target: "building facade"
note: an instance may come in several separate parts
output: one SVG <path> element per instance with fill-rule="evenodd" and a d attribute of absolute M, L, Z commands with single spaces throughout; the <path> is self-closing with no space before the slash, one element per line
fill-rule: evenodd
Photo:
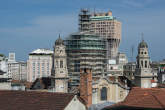
<path fill-rule="evenodd" d="M 66 46 L 67 58 L 67 62 L 69 75 L 71 79 L 71 85 L 75 85 L 75 86 L 79 85 L 80 73 L 80 68 L 91 67 L 92 69 L 93 76 L 101 76 L 104 71 L 105 67 L 106 53 L 106 45 L 105 40 L 96 35 L 94 35 L 88 32 L 80 32 L 71 35 L 65 40 Z"/>
<path fill-rule="evenodd" d="M 0 70 L 4 72 L 5 74 L 4 75 L 8 77 L 8 59 L 2 54 L 0 54 Z"/>
<path fill-rule="evenodd" d="M 152 68 L 150 66 L 150 59 L 148 50 L 148 46 L 146 42 L 143 40 L 139 43 L 138 50 L 138 54 L 136 58 L 137 59 L 137 63 L 135 71 L 135 76 L 134 74 L 135 80 L 135 82 L 134 82 L 136 86 L 143 88 L 151 88 L 152 86 L 152 80 L 154 80 L 154 76 L 155 77 L 153 73 L 152 72 Z"/>
<path fill-rule="evenodd" d="M 93 90 L 92 97 L 92 104 L 96 104 L 108 102 L 112 102 L 115 103 L 123 101 L 128 94 L 129 93 L 129 89 L 130 89 L 127 85 L 126 79 L 121 81 L 122 77 L 101 77 L 99 80 L 93 81 L 92 90 Z"/>
<path fill-rule="evenodd" d="M 88 9 L 81 9 L 81 11 L 79 15 L 79 29 L 80 33 L 82 31 L 89 31 L 90 29 L 90 17 L 91 15 Z"/>
<path fill-rule="evenodd" d="M 7 62 L 8 66 L 8 78 L 12 78 L 12 80 L 16 80 L 25 81 L 27 80 L 27 63 L 23 61 L 17 62 L 19 61 L 16 61 L 15 57 L 15 53 L 9 53 L 8 64 Z"/>
<path fill-rule="evenodd" d="M 92 16 L 90 18 L 91 25 L 90 28 L 91 32 L 92 32 L 99 35 L 100 36 L 105 38 L 106 40 L 107 38 L 107 58 L 110 59 L 116 59 L 117 54 L 118 52 L 118 48 L 120 43 L 121 37 L 121 22 L 117 20 L 113 15 L 112 17 L 112 12 L 110 11 L 106 13 L 96 13 L 92 14 Z"/>
<path fill-rule="evenodd" d="M 37 49 L 35 50 L 29 54 L 29 58 L 27 62 L 27 81 L 29 82 L 33 82 L 37 79 L 36 78 L 46 77 L 51 76 L 52 60 L 53 51 L 46 49 Z"/>
<path fill-rule="evenodd" d="M 130 62 L 126 64 L 123 66 L 123 75 L 129 79 L 129 80 L 133 81 L 134 80 L 134 76 L 136 67 L 136 62 Z"/>
<path fill-rule="evenodd" d="M 128 63 L 128 61 L 127 57 L 125 53 L 118 52 L 116 60 L 116 64 L 124 65 Z"/>
<path fill-rule="evenodd" d="M 124 100 L 128 93 L 130 88 L 129 88 L 127 83 L 127 79 L 121 76 L 120 77 L 108 76 L 96 77 L 92 77 L 92 70 L 89 66 L 88 68 L 81 68 L 80 79 L 80 84 L 79 89 L 80 93 L 80 97 L 84 99 L 88 106 L 89 107 L 96 104 L 100 104 L 108 102 L 112 102 L 114 103 L 119 102 Z"/>
<path fill-rule="evenodd" d="M 165 61 L 163 61 L 159 62 L 158 66 L 159 64 L 158 69 L 158 82 L 161 84 L 165 84 Z"/>
<path fill-rule="evenodd" d="M 59 37 L 56 41 L 54 47 L 53 62 L 52 71 L 52 75 L 50 75 L 54 78 L 55 82 L 55 91 L 58 92 L 62 92 L 67 93 L 68 91 L 68 77 L 67 62 L 67 55 L 66 55 L 64 42 L 60 37 L 59 35 Z"/>
<path fill-rule="evenodd" d="M 89 31 L 98 35 L 106 39 L 107 41 L 107 45 L 106 43 L 107 49 L 107 58 L 110 59 L 116 59 L 117 54 L 118 52 L 118 48 L 120 43 L 121 37 L 121 22 L 116 19 L 116 17 L 112 16 L 112 12 L 110 11 L 109 11 L 106 13 L 97 13 L 95 12 L 91 14 L 90 12 L 89 14 L 89 10 L 85 9 L 83 10 L 81 10 L 79 17 L 79 30 L 82 31 Z"/>
<path fill-rule="evenodd" d="M 20 73 L 17 79 L 23 81 L 27 81 L 27 62 L 25 62 L 21 61 L 23 62 L 18 62 L 19 64 L 19 73 Z"/>

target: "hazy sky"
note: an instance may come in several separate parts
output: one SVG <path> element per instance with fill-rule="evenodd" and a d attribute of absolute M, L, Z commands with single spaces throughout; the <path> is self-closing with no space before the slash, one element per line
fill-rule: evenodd
<path fill-rule="evenodd" d="M 134 46 L 134 59 L 136 56 L 137 46 L 141 39 L 141 34 L 143 31 L 145 41 L 148 43 L 150 55 L 152 60 L 161 60 L 165 58 L 165 42 L 165 0 L 0 0 L 0 52 L 8 56 L 8 52 L 16 52 L 16 60 L 27 60 L 29 53 L 34 50 L 38 48 L 48 48 L 52 49 L 54 41 L 57 39 L 59 32 L 63 38 L 74 32 L 78 31 L 78 14 L 81 8 L 89 8 L 92 12 L 95 8 L 96 11 L 101 12 L 111 10 L 116 17 L 122 22 L 122 41 L 120 45 L 120 51 L 126 53 L 129 58 L 131 55 L 131 47 Z"/>

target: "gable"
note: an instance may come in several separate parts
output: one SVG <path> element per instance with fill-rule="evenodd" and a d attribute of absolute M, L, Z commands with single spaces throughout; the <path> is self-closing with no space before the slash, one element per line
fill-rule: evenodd
<path fill-rule="evenodd" d="M 73 97 L 73 98 L 65 108 L 64 110 L 86 110 L 86 108 L 84 104 L 78 99 L 76 95 Z"/>
<path fill-rule="evenodd" d="M 109 83 L 106 79 L 102 78 L 98 80 L 97 79 L 96 83 L 93 83 L 92 86 L 94 88 L 104 87 L 102 86 L 107 87 L 112 83 Z"/>

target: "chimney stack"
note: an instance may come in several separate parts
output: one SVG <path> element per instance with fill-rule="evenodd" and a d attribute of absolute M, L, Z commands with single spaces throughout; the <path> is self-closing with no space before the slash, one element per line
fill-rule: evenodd
<path fill-rule="evenodd" d="M 92 104 L 92 70 L 89 68 L 82 68 L 84 69 L 80 69 L 80 97 L 86 102 L 86 106 L 89 108 Z"/>

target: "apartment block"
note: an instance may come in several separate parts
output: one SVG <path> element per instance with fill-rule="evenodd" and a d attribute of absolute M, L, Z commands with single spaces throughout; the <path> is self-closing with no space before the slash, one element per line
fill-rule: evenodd
<path fill-rule="evenodd" d="M 27 63 L 23 61 L 16 61 L 15 58 L 15 53 L 9 53 L 8 64 L 8 71 L 7 75 L 8 73 L 8 78 L 12 78 L 12 80 L 17 80 L 26 81 L 27 79 L 26 75 L 27 77 Z"/>
<path fill-rule="evenodd" d="M 27 62 L 27 81 L 32 82 L 36 81 L 35 80 L 35 79 L 43 77 L 47 77 L 51 76 L 52 60 L 53 51 L 52 51 L 48 49 L 37 49 L 35 50 L 29 54 L 29 58 Z"/>

